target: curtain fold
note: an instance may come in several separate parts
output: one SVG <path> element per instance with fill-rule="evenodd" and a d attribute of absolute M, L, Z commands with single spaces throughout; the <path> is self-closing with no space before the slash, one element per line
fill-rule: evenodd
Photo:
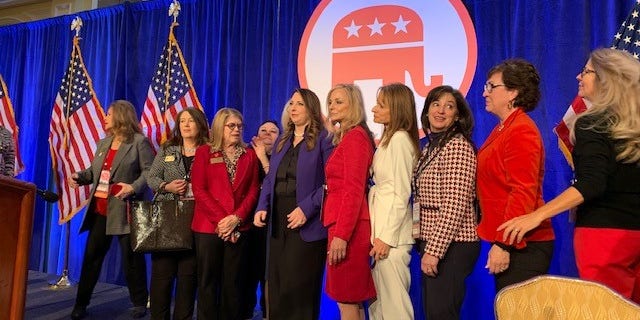
<path fill-rule="evenodd" d="M 294 88 L 299 87 L 297 67 L 299 45 L 306 23 L 320 0 L 237 0 L 183 0 L 175 34 L 189 69 L 197 93 L 210 122 L 218 108 L 229 106 L 239 109 L 246 119 L 245 142 L 252 137 L 260 123 L 267 119 L 280 119 L 282 109 Z M 473 139 L 480 146 L 496 123 L 496 119 L 485 111 L 482 89 L 489 68 L 507 58 L 519 56 L 530 61 L 540 70 L 543 97 L 537 109 L 531 113 L 543 136 L 546 152 L 545 199 L 550 199 L 568 186 L 572 174 L 558 149 L 552 129 L 561 118 L 577 91 L 576 77 L 592 48 L 609 46 L 616 31 L 634 4 L 632 0 L 606 1 L 559 0 L 555 1 L 503 0 L 462 0 L 468 10 L 474 24 L 478 41 L 478 61 L 473 82 L 467 96 L 477 121 Z M 69 27 L 74 16 L 69 15 L 22 24 L 0 27 L 0 72 L 6 81 L 20 130 L 20 147 L 27 170 L 17 178 L 33 182 L 41 188 L 54 187 L 48 141 L 49 125 L 54 99 L 70 56 L 73 34 Z M 132 102 L 140 113 L 163 46 L 167 40 L 171 18 L 167 15 L 170 0 L 157 0 L 124 4 L 75 14 L 84 20 L 81 36 L 82 53 L 97 96 L 105 109 L 115 99 L 126 99 Z M 37 200 L 30 257 L 30 269 L 59 275 L 63 268 L 65 237 L 64 226 L 58 226 L 58 207 Z M 484 268 L 487 250 L 485 246 L 474 272 L 467 282 L 468 292 L 463 309 L 463 319 L 493 319 L 493 281 Z M 573 232 L 565 214 L 553 219 L 557 237 L 551 273 L 576 276 L 572 244 Z M 78 279 L 87 234 L 78 235 L 83 211 L 70 221 L 69 271 L 72 279 Z M 106 259 L 100 281 L 123 284 L 119 252 L 115 244 Z M 412 267 L 412 293 L 418 320 L 423 315 L 419 301 L 419 261 L 413 260 Z M 335 319 L 337 313 L 336 306 L 324 296 L 322 319 Z"/>

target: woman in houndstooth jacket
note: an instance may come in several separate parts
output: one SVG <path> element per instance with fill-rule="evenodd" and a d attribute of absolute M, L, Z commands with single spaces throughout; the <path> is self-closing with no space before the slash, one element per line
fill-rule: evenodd
<path fill-rule="evenodd" d="M 195 151 L 198 146 L 206 144 L 208 135 L 208 125 L 205 115 L 201 110 L 194 108 L 189 108 L 181 110 L 177 117 L 178 121 L 172 131 L 172 136 L 163 146 L 156 156 L 152 165 L 147 174 L 147 181 L 150 188 L 157 193 L 156 200 L 193 199 L 193 194 L 190 185 L 190 173 Z M 173 319 L 191 319 L 193 315 L 196 289 L 196 262 L 194 250 L 170 252 L 155 252 L 151 254 L 152 264 L 152 271 L 150 289 L 151 319 L 170 319 L 170 313 L 171 300 L 175 279 L 175 302 Z"/>
<path fill-rule="evenodd" d="M 419 234 L 419 246 L 421 254 L 423 305 L 427 319 L 459 319 L 461 308 L 465 293 L 465 279 L 472 271 L 480 252 L 479 238 L 476 233 L 477 213 L 474 206 L 475 192 L 476 157 L 474 147 L 470 137 L 473 126 L 473 119 L 468 105 L 461 93 L 449 86 L 441 86 L 433 89 L 427 96 L 421 116 L 422 126 L 427 133 L 428 143 L 423 150 L 414 171 L 413 187 L 414 193 L 414 210 L 419 210 L 420 221 Z"/>

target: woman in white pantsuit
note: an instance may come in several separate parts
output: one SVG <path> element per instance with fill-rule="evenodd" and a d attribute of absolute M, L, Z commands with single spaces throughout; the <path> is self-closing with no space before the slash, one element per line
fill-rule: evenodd
<path fill-rule="evenodd" d="M 410 88 L 400 83 L 395 83 L 381 87 L 378 91 L 377 102 L 373 110 L 374 122 L 385 125 L 379 146 L 374 156 L 371 168 L 373 184 L 370 190 L 369 195 L 373 247 L 370 253 L 375 262 L 372 271 L 378 297 L 370 304 L 369 311 L 370 319 L 413 319 L 413 307 L 409 296 L 410 278 L 409 262 L 411 258 L 410 254 L 414 240 L 412 236 L 412 214 L 409 202 L 411 194 L 411 179 L 416 158 L 419 153 L 417 121 L 414 95 Z"/>

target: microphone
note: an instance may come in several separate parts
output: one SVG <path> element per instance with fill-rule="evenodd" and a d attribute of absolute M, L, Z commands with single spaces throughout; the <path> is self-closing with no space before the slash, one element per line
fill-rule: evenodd
<path fill-rule="evenodd" d="M 43 190 L 38 188 L 36 191 L 38 195 L 42 197 L 45 201 L 50 202 L 55 202 L 59 200 L 59 198 L 58 194 L 55 193 L 48 190 Z"/>

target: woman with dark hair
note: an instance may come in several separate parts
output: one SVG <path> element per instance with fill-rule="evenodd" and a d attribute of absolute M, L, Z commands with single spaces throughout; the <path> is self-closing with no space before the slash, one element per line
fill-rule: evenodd
<path fill-rule="evenodd" d="M 132 304 L 132 318 L 139 318 L 145 315 L 148 296 L 145 259 L 143 254 L 134 253 L 131 246 L 130 229 L 127 217 L 127 200 L 133 197 L 142 198 L 147 186 L 145 174 L 152 164 L 154 154 L 150 142 L 142 135 L 133 104 L 124 100 L 117 100 L 110 105 L 104 120 L 104 128 L 108 136 L 98 142 L 96 153 L 89 168 L 72 174 L 67 182 L 74 188 L 80 185 L 92 185 L 91 199 L 80 228 L 80 232 L 89 231 L 83 261 L 74 309 L 71 315 L 71 319 L 83 319 L 86 315 L 86 309 L 89 304 L 93 290 L 98 280 L 103 262 L 111 243 L 112 237 L 117 236 L 122 255 L 123 267 Z"/>
<path fill-rule="evenodd" d="M 369 191 L 369 203 L 371 220 L 372 246 L 370 253 L 375 262 L 372 272 L 378 296 L 369 306 L 369 319 L 414 319 L 414 314 L 409 292 L 411 277 L 409 267 L 414 240 L 412 236 L 412 215 L 410 203 L 411 193 L 411 177 L 416 158 L 419 152 L 416 112 L 414 95 L 411 89 L 400 83 L 394 83 L 379 88 L 375 105 L 372 110 L 374 122 L 384 125 L 381 141 L 374 155 L 371 167 L 373 185 Z"/>
<path fill-rule="evenodd" d="M 421 261 L 423 301 L 423 308 L 428 319 L 458 319 L 465 294 L 465 279 L 472 271 L 480 252 L 480 243 L 476 232 L 477 214 L 474 203 L 475 199 L 476 154 L 471 135 L 474 123 L 468 103 L 460 92 L 449 86 L 440 86 L 431 90 L 426 98 L 421 116 L 422 126 L 427 134 L 428 143 L 424 148 L 415 168 L 413 181 L 414 201 L 419 209 L 420 220 L 419 235 L 419 251 L 422 255 Z"/>
<path fill-rule="evenodd" d="M 571 133 L 575 146 L 572 153 L 575 166 L 575 183 L 545 205 L 528 214 L 511 220 L 500 226 L 499 230 L 503 231 L 503 240 L 510 244 L 519 243 L 547 219 L 578 205 L 574 236 L 574 245 L 576 261 L 580 277 L 605 284 L 636 303 L 640 303 L 640 192 L 640 127 L 640 64 L 631 54 L 613 49 L 599 49 L 592 52 L 583 70 L 576 77 L 579 82 L 578 95 L 591 102 L 592 106 L 577 119 Z"/>
<path fill-rule="evenodd" d="M 327 132 L 322 125 L 320 102 L 315 93 L 307 89 L 296 89 L 292 95 L 283 115 L 284 131 L 277 144 L 270 162 L 271 169 L 265 178 L 254 220 L 256 226 L 263 227 L 268 223 L 268 270 L 267 274 L 268 292 L 268 319 L 312 320 L 319 318 L 322 287 L 322 279 L 326 257 L 326 241 L 327 233 L 320 219 L 325 177 L 323 168 L 333 148 Z"/>
<path fill-rule="evenodd" d="M 374 147 L 373 137 L 366 123 L 366 118 L 361 90 L 357 86 L 350 84 L 339 84 L 330 90 L 327 98 L 328 122 L 335 150 L 327 161 L 325 169 L 327 190 L 323 212 L 323 223 L 328 229 L 328 237 L 329 245 L 327 253 L 328 261 L 325 290 L 328 296 L 337 302 L 342 320 L 353 320 L 364 319 L 365 313 L 363 302 L 370 300 L 377 295 L 370 268 L 371 232 L 369 209 L 367 198 L 367 188 L 370 166 L 372 162 Z"/>
<path fill-rule="evenodd" d="M 249 228 L 247 221 L 256 205 L 259 191 L 258 159 L 253 149 L 247 147 L 242 140 L 243 118 L 240 112 L 231 108 L 222 108 L 216 113 L 211 127 L 209 143 L 197 148 L 191 174 L 195 205 L 192 227 L 196 254 L 198 291 L 197 315 L 198 319 L 216 319 L 235 320 L 242 319 L 241 310 L 242 291 L 245 287 L 246 253 L 246 232 Z"/>
<path fill-rule="evenodd" d="M 247 286 L 242 299 L 242 310 L 243 318 L 252 320 L 256 304 L 256 292 L 260 284 L 260 299 L 259 303 L 264 319 L 267 314 L 265 297 L 266 295 L 266 279 L 265 272 L 267 240 L 267 232 L 265 228 L 257 228 L 252 225 L 247 234 L 248 242 L 249 242 L 247 251 L 248 259 L 247 281 L 246 282 Z M 251 145 L 255 152 L 260 163 L 259 168 L 259 183 L 262 185 L 264 179 L 269 170 L 270 166 L 269 162 L 274 149 L 275 144 L 280 132 L 277 122 L 274 120 L 266 120 L 259 127 L 256 136 L 252 137 Z"/>
<path fill-rule="evenodd" d="M 176 124 L 172 131 L 171 138 L 163 144 L 146 176 L 149 187 L 157 194 L 155 200 L 180 200 L 193 201 L 193 193 L 190 180 L 191 168 L 197 147 L 206 144 L 208 135 L 208 127 L 206 117 L 202 111 L 191 107 L 178 112 Z M 191 319 L 193 315 L 196 289 L 196 269 L 195 250 L 185 250 L 170 252 L 155 252 L 151 254 L 152 269 L 150 289 L 151 319 Z M 172 296 L 174 292 L 174 280 L 175 282 L 175 300 L 173 318 L 170 311 Z"/>
<path fill-rule="evenodd" d="M 479 237 L 492 244 L 488 254 L 486 267 L 490 273 L 494 274 L 496 287 L 498 291 L 508 285 L 523 281 L 547 272 L 552 257 L 554 233 L 549 219 L 545 220 L 539 227 L 531 231 L 523 240 L 514 245 L 507 244 L 503 239 L 503 233 L 496 231 L 499 225 L 510 219 L 531 212 L 544 204 L 542 197 L 542 186 L 544 174 L 544 148 L 538 127 L 526 113 L 534 109 L 540 98 L 539 82 L 540 78 L 536 69 L 531 63 L 521 59 L 511 59 L 501 63 L 490 70 L 483 95 L 486 101 L 485 109 L 499 118 L 499 124 L 495 127 L 478 152 L 477 190 L 482 214 L 482 218 L 477 230 Z"/>

